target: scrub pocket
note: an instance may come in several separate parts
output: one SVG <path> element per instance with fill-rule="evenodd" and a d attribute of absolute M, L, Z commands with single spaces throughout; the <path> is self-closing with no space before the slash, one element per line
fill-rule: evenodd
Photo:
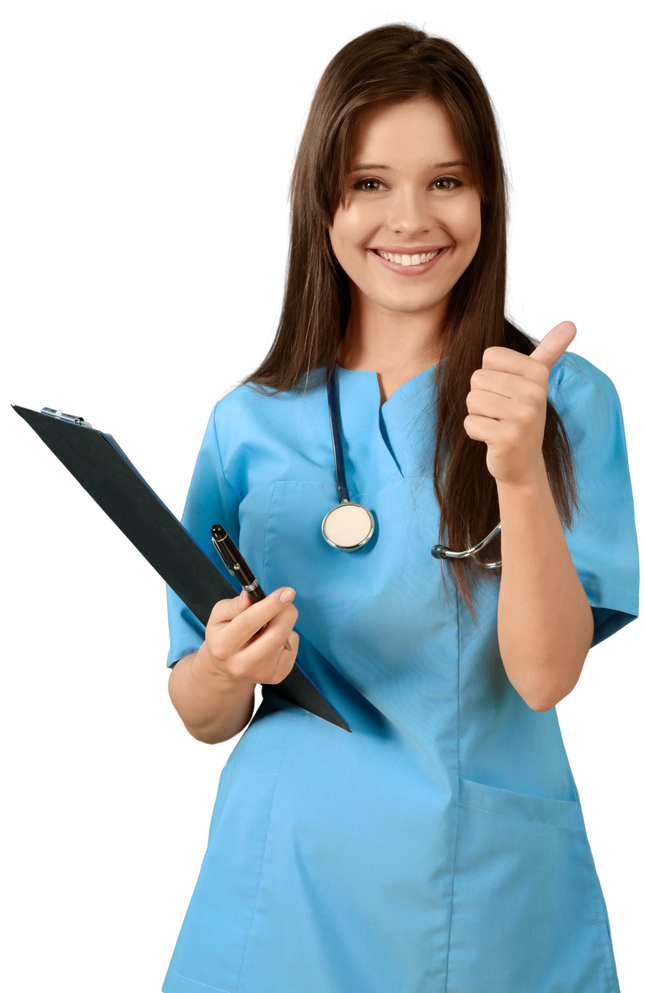
<path fill-rule="evenodd" d="M 448 993 L 619 993 L 605 906 L 588 842 L 579 803 L 518 793 L 461 779 L 447 986 Z"/>

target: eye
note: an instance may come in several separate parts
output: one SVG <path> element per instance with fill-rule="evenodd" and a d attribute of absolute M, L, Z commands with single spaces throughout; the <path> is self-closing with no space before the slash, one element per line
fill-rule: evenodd
<path fill-rule="evenodd" d="M 379 179 L 374 179 L 372 176 L 365 179 L 361 179 L 351 187 L 353 190 L 357 190 L 362 193 L 369 193 L 370 191 L 365 189 L 365 183 L 375 183 L 380 186 L 386 185 Z M 464 186 L 460 179 L 455 179 L 451 176 L 442 176 L 441 179 L 436 179 L 430 184 L 433 186 L 437 183 L 453 183 L 457 186 Z M 443 187 L 444 190 L 450 191 L 453 187 Z M 376 190 L 377 194 L 380 191 Z"/>
<path fill-rule="evenodd" d="M 359 190 L 364 193 L 368 191 L 362 189 L 364 183 L 377 183 L 383 185 L 380 179 L 359 179 L 358 183 L 354 183 L 352 187 L 353 190 Z"/>
<path fill-rule="evenodd" d="M 463 185 L 459 179 L 453 179 L 452 176 L 442 176 L 441 179 L 435 179 L 435 183 L 456 183 L 458 187 Z M 434 187 L 434 183 L 432 184 Z"/>

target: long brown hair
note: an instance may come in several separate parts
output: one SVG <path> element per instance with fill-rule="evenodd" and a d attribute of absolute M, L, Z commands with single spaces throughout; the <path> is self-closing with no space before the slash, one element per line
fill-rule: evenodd
<path fill-rule="evenodd" d="M 471 376 L 481 365 L 483 350 L 497 344 L 529 355 L 536 343 L 505 318 L 507 197 L 505 174 L 494 111 L 485 87 L 475 67 L 454 44 L 403 24 L 392 24 L 369 31 L 344 46 L 329 63 L 317 87 L 297 155 L 291 185 L 291 237 L 283 306 L 275 339 L 264 361 L 244 382 L 279 392 L 307 384 L 310 372 L 323 365 L 331 376 L 337 347 L 346 327 L 351 306 L 349 280 L 332 252 L 328 229 L 342 201 L 350 164 L 353 129 L 361 112 L 371 105 L 426 96 L 442 103 L 481 198 L 481 240 L 474 258 L 452 290 L 442 331 L 443 354 L 432 389 L 437 421 L 436 440 L 425 473 L 432 476 L 439 507 L 441 540 L 451 548 L 468 548 L 492 530 L 500 519 L 496 484 L 486 465 L 486 446 L 468 437 L 463 426 Z M 549 401 L 547 408 L 543 453 L 555 503 L 565 528 L 571 526 L 577 498 L 571 452 L 563 422 Z M 461 595 L 472 614 L 476 581 L 495 574 L 473 558 L 452 561 L 453 574 Z M 498 537 L 479 555 L 482 561 L 494 562 L 501 556 Z"/>

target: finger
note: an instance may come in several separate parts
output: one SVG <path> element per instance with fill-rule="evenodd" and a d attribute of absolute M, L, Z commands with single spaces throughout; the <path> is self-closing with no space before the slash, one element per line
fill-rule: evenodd
<path fill-rule="evenodd" d="M 248 629 L 247 639 L 253 632 L 258 630 L 278 611 L 285 606 L 279 602 L 279 595 L 284 592 L 286 587 L 273 592 L 262 600 L 254 602 L 247 591 L 242 591 L 238 597 L 218 601 L 213 607 L 208 624 L 211 633 L 217 632 L 218 638 L 225 639 L 224 631 L 233 623 L 244 617 L 250 611 L 250 619 L 246 619 L 243 623 L 243 629 Z"/>
<path fill-rule="evenodd" d="M 550 370 L 553 366 L 564 353 L 574 339 L 577 333 L 576 325 L 569 321 L 564 321 L 559 324 L 549 331 L 531 354 L 530 358 L 540 362 Z"/>
<path fill-rule="evenodd" d="M 252 604 L 246 609 L 240 612 L 228 622 L 217 626 L 217 630 L 214 634 L 214 645 L 211 650 L 216 646 L 217 657 L 225 659 L 236 653 L 278 615 L 287 611 L 289 619 L 285 622 L 292 627 L 298 614 L 296 609 L 290 602 L 282 603 L 279 598 L 286 588 L 282 588 L 273 592 L 263 600 Z"/>
<path fill-rule="evenodd" d="M 540 403 L 547 376 L 541 365 L 531 365 L 526 355 L 519 356 L 515 353 L 509 357 L 513 360 L 518 357 L 524 360 L 516 373 L 502 372 L 491 369 L 477 369 L 470 378 L 470 392 L 466 398 L 466 403 L 470 403 L 479 393 L 483 399 L 492 396 L 506 397 L 512 400 L 523 399 Z M 505 362 L 508 356 L 504 355 Z"/>
<path fill-rule="evenodd" d="M 214 605 L 210 619 L 216 622 L 230 621 L 255 604 L 248 592 L 243 590 L 240 595 L 234 598 L 220 600 Z M 274 591 L 260 603 L 265 603 L 272 598 L 275 599 L 274 595 L 281 596 L 286 590 L 291 588 L 283 587 Z"/>
<path fill-rule="evenodd" d="M 224 599 L 217 601 L 212 610 L 209 621 L 218 623 L 231 620 L 244 610 L 246 610 L 253 602 L 250 596 L 246 591 L 242 591 L 237 597 Z"/>
<path fill-rule="evenodd" d="M 246 590 L 242 590 L 239 596 L 231 601 L 233 616 L 237 616 L 237 615 L 250 607 L 254 602 L 250 595 Z"/>
<path fill-rule="evenodd" d="M 275 684 L 283 681 L 292 669 L 295 663 L 299 642 L 299 635 L 293 631 L 290 637 L 293 651 L 291 652 L 283 648 L 280 652 L 275 663 L 269 665 L 266 672 L 262 672 L 259 682 L 270 684 Z"/>
<path fill-rule="evenodd" d="M 287 605 L 285 609 L 270 620 L 257 631 L 252 633 L 247 641 L 240 646 L 237 653 L 246 653 L 249 647 L 254 648 L 250 656 L 257 657 L 266 656 L 284 644 L 290 635 L 297 620 L 298 610 L 292 605 Z"/>
<path fill-rule="evenodd" d="M 469 414 L 464 421 L 464 427 L 467 434 L 471 439 L 483 442 L 489 445 L 498 443 L 502 440 L 506 429 L 504 423 L 500 420 L 476 414 Z"/>

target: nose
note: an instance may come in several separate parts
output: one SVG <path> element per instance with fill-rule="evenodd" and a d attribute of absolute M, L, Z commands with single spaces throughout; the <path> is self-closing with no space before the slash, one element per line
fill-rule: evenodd
<path fill-rule="evenodd" d="M 392 208 L 389 219 L 389 226 L 394 233 L 401 233 L 411 239 L 432 229 L 435 223 L 428 197 L 421 191 L 410 189 L 406 191 L 402 189 L 392 201 Z"/>

